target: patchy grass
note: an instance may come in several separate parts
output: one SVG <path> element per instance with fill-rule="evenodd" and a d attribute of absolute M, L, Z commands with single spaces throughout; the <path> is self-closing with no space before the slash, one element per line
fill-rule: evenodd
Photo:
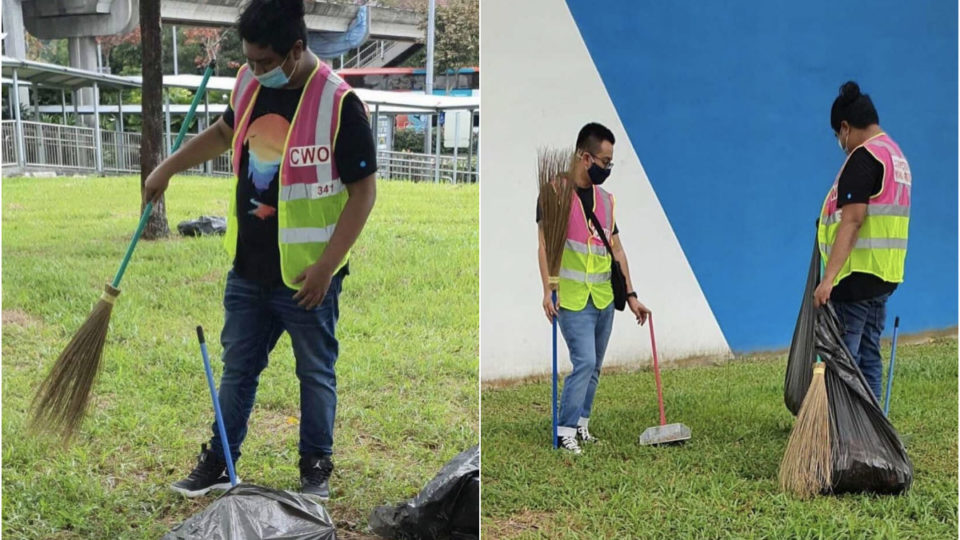
<path fill-rule="evenodd" d="M 663 374 L 668 422 L 682 422 L 692 428 L 693 438 L 684 447 L 639 447 L 636 439 L 645 428 L 658 423 L 655 389 L 652 371 L 606 375 L 601 381 L 590 426 L 602 442 L 577 457 L 555 451 L 550 447 L 550 380 L 509 387 L 485 389 L 482 394 L 483 426 L 483 531 L 490 538 L 957 538 L 957 339 L 939 338 L 924 345 L 899 345 L 890 418 L 906 442 L 915 471 L 913 488 L 904 496 L 845 495 L 802 502 L 778 492 L 777 471 L 794 420 L 782 402 L 785 356 L 740 359 L 720 366 L 665 370 Z"/>
<path fill-rule="evenodd" d="M 216 377 L 220 372 L 218 333 L 223 321 L 222 293 L 229 262 L 218 238 L 178 238 L 140 243 L 125 277 L 109 331 L 102 370 L 89 415 L 71 448 L 25 430 L 26 411 L 36 388 L 115 272 L 138 218 L 137 178 L 3 178 L 2 366 L 3 534 L 15 538 L 155 538 L 213 501 L 209 496 L 192 502 L 173 493 L 166 486 L 191 470 L 201 443 L 208 439 L 213 415 L 194 330 L 199 323 L 207 329 Z M 478 188 L 442 185 L 381 182 L 377 206 L 354 252 L 341 301 L 338 413 L 333 498 L 326 507 L 349 537 L 360 537 L 372 507 L 412 497 L 448 459 L 478 440 Z M 286 489 L 298 489 L 297 453 L 299 393 L 289 338 L 283 336 L 264 373 L 238 473 L 246 482 Z M 228 180 L 177 176 L 168 194 L 168 218 L 173 231 L 178 222 L 204 214 L 225 215 L 230 189 Z"/>

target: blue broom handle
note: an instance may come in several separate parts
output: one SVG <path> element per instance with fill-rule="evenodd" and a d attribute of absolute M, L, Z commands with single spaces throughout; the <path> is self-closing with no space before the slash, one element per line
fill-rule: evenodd
<path fill-rule="evenodd" d="M 558 346 L 557 335 L 558 324 L 556 315 L 554 315 L 552 325 L 552 412 L 553 416 L 552 427 L 552 444 L 555 449 L 558 448 L 558 407 L 557 403 L 558 385 L 558 379 L 557 350 Z M 552 293 L 552 302 L 556 307 L 557 295 L 555 289 Z"/>
<path fill-rule="evenodd" d="M 203 331 L 201 326 L 197 326 L 197 333 L 200 345 L 206 376 L 212 399 L 215 412 L 216 421 L 220 437 L 230 481 L 232 486 L 237 486 L 237 481 L 228 439 L 226 433 L 221 410 L 209 360 L 208 352 L 205 341 Z"/>
<path fill-rule="evenodd" d="M 175 153 L 179 148 L 184 138 L 189 125 L 192 121 L 201 98 L 205 91 L 209 79 L 212 74 L 215 62 L 211 61 L 207 66 L 204 73 L 203 78 L 193 99 L 185 121 L 181 125 L 177 138 L 171 150 L 171 154 Z M 153 208 L 153 202 L 148 202 L 145 207 L 136 231 L 130 243 L 123 259 L 112 283 L 112 288 L 118 288 L 139 239 L 147 223 Z"/>
<path fill-rule="evenodd" d="M 887 380 L 884 403 L 884 415 L 888 416 L 894 371 L 895 361 L 895 356 L 897 344 L 897 338 L 899 323 L 899 319 L 898 315 L 895 319 L 895 323 L 893 332 L 891 356 L 890 362 L 888 370 Z"/>

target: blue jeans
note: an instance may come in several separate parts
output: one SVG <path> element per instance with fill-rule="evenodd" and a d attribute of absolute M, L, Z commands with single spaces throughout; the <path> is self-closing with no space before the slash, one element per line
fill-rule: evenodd
<path fill-rule="evenodd" d="M 862 301 L 833 303 L 844 330 L 843 339 L 855 362 L 864 376 L 870 388 L 879 401 L 881 393 L 882 373 L 882 361 L 880 345 L 880 338 L 885 326 L 885 307 L 890 293 Z"/>
<path fill-rule="evenodd" d="M 233 460 L 239 458 L 241 445 L 246 436 L 248 419 L 254 404 L 260 374 L 268 363 L 268 356 L 285 330 L 290 336 L 296 361 L 296 374 L 300 382 L 300 453 L 311 455 L 332 455 L 334 421 L 337 402 L 335 364 L 338 354 L 338 342 L 335 336 L 335 328 L 339 313 L 338 300 L 342 284 L 343 275 L 335 275 L 321 304 L 310 311 L 300 307 L 293 298 L 295 291 L 284 286 L 270 287 L 239 277 L 231 270 L 228 275 L 224 296 L 225 320 L 221 336 L 224 368 L 219 389 L 219 400 Z M 211 448 L 218 455 L 222 455 L 222 443 L 214 421 Z"/>
<path fill-rule="evenodd" d="M 601 310 L 595 307 L 591 297 L 584 309 L 577 311 L 560 308 L 558 312 L 558 325 L 568 349 L 573 369 L 564 381 L 559 414 L 559 435 L 573 435 L 581 419 L 589 418 L 598 383 L 604 355 L 612 328 L 614 309 L 613 303 Z"/>

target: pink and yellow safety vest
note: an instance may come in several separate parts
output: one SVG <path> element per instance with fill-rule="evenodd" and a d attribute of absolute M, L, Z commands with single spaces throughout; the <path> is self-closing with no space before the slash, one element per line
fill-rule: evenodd
<path fill-rule="evenodd" d="M 613 300 L 613 293 L 610 280 L 612 258 L 600 237 L 596 232 L 584 209 L 580 197 L 575 193 L 571 193 L 572 200 L 567 229 L 567 236 L 562 256 L 559 274 L 558 299 L 560 307 L 577 312 L 586 307 L 587 302 L 591 297 L 596 309 L 605 309 Z M 607 239 L 612 243 L 612 229 L 614 221 L 614 197 L 598 186 L 594 185 L 594 201 L 593 212 L 602 226 Z"/>
<path fill-rule="evenodd" d="M 324 251 L 333 233 L 348 196 L 341 181 L 333 158 L 334 147 L 340 124 L 340 111 L 345 97 L 353 90 L 323 62 L 318 62 L 306 82 L 284 143 L 279 171 L 278 216 L 278 238 L 283 282 L 287 287 L 299 289 L 292 281 L 308 266 L 316 262 Z M 234 187 L 230 200 L 224 244 L 231 257 L 235 257 L 238 231 L 236 200 L 236 192 L 243 146 L 254 106 L 261 87 L 248 66 L 244 64 L 238 72 L 230 103 L 234 113 L 233 157 Z M 338 269 L 345 265 L 349 257 L 349 252 L 338 265 Z"/>
<path fill-rule="evenodd" d="M 881 133 L 865 141 L 862 146 L 883 165 L 883 183 L 880 192 L 870 198 L 864 221 L 861 226 L 855 246 L 834 282 L 834 285 L 853 272 L 859 272 L 873 274 L 888 282 L 899 283 L 903 281 L 904 264 L 907 247 L 911 192 L 911 175 L 909 165 L 898 145 L 886 133 Z M 824 264 L 828 261 L 842 217 L 842 208 L 837 208 L 838 182 L 844 168 L 841 168 L 822 206 L 818 230 L 818 241 Z"/>

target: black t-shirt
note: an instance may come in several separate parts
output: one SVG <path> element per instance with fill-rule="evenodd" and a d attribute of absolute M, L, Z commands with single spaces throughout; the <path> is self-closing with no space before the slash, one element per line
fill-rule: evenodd
<path fill-rule="evenodd" d="M 594 191 L 593 187 L 583 188 L 577 187 L 576 190 L 584 209 L 593 209 L 594 205 Z M 539 198 L 536 207 L 536 220 L 538 224 L 541 219 L 541 207 L 540 209 Z M 612 234 L 618 234 L 618 228 L 615 222 L 612 230 Z"/>
<path fill-rule="evenodd" d="M 252 111 L 240 160 L 236 203 L 238 228 L 238 240 L 233 270 L 240 276 L 272 287 L 282 284 L 278 236 L 277 205 L 278 201 L 278 175 L 283 145 L 303 89 L 273 89 L 262 86 Z M 376 148 L 366 111 L 360 99 L 352 91 L 345 99 L 341 110 L 340 127 L 334 145 L 333 157 L 342 182 L 346 184 L 365 178 L 376 171 Z M 222 118 L 233 129 L 236 115 L 229 105 Z M 346 265 L 341 272 L 348 272 Z M 251 169 L 251 154 L 254 163 Z"/>
<path fill-rule="evenodd" d="M 882 190 L 884 167 L 866 148 L 860 147 L 852 153 L 842 171 L 838 182 L 837 195 L 837 206 L 841 209 L 845 204 L 858 203 L 869 204 L 870 198 Z M 869 299 L 892 292 L 897 288 L 897 284 L 884 281 L 880 277 L 867 273 L 854 272 L 840 281 L 831 292 L 831 301 L 857 301 Z"/>

